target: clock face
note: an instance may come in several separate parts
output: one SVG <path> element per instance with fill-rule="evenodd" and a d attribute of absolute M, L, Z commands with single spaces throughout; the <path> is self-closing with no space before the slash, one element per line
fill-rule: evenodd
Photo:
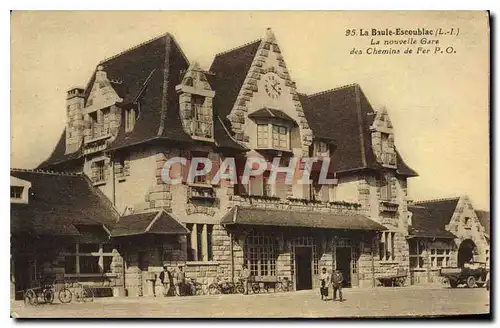
<path fill-rule="evenodd" d="M 281 81 L 277 74 L 273 73 L 269 73 L 265 75 L 264 80 L 264 87 L 269 97 L 273 99 L 276 99 L 281 96 L 282 92 L 282 88 Z"/>

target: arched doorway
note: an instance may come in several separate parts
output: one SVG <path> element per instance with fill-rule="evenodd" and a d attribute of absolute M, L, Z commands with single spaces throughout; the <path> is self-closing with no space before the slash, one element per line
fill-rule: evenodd
<path fill-rule="evenodd" d="M 475 243 L 470 239 L 465 239 L 460 245 L 458 251 L 458 256 L 457 261 L 458 267 L 463 267 L 465 263 L 469 262 L 470 261 L 474 258 L 476 247 Z"/>

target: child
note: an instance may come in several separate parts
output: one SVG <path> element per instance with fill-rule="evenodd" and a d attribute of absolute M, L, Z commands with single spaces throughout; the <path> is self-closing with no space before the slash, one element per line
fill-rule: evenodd
<path fill-rule="evenodd" d="M 322 268 L 322 272 L 320 275 L 320 289 L 321 299 L 325 301 L 327 301 L 328 293 L 329 275 L 327 273 L 327 272 L 326 268 Z"/>

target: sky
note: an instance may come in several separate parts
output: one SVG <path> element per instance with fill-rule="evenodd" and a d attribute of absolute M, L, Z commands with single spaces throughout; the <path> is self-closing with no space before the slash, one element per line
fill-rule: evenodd
<path fill-rule="evenodd" d="M 57 12 L 40 12 L 12 12 L 11 18 L 11 168 L 34 168 L 52 152 L 63 130 L 66 118 L 65 107 L 65 91 L 76 86 L 85 86 L 99 61 L 167 32 L 173 35 L 190 61 L 197 61 L 207 70 L 216 54 L 263 37 L 267 27 L 271 28 L 275 34 L 291 76 L 301 93 L 313 93 L 357 82 L 375 109 L 386 107 L 395 129 L 395 142 L 406 163 L 421 175 L 409 181 L 409 197 L 416 200 L 452 197 L 467 194 L 477 209 L 489 209 L 489 37 L 487 16 L 481 12 L 272 12 Z M 372 37 L 359 37 L 359 30 L 398 28 L 406 29 L 427 28 L 459 31 L 459 35 L 445 36 L 438 39 L 441 47 L 453 46 L 455 53 L 438 55 L 432 54 L 385 55 L 368 54 L 356 55 L 349 54 L 353 48 L 364 50 L 369 47 Z M 405 40 L 409 37 L 373 37 L 373 40 Z M 357 36 L 346 36 L 346 29 L 356 29 Z M 391 48 L 404 50 L 399 45 Z M 381 49 L 392 46 L 374 46 Z"/>

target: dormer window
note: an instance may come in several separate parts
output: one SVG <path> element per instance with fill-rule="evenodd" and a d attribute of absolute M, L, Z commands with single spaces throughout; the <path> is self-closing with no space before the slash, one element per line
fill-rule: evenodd
<path fill-rule="evenodd" d="M 19 186 L 11 186 L 10 189 L 10 194 L 11 199 L 22 199 L 24 188 L 25 187 Z"/>
<path fill-rule="evenodd" d="M 138 115 L 138 109 L 134 108 L 129 108 L 125 110 L 125 131 L 128 132 L 132 131 L 134 129 Z"/>
<path fill-rule="evenodd" d="M 329 157 L 329 148 L 327 143 L 323 141 L 316 141 L 314 144 L 314 156 L 317 157 Z"/>
<path fill-rule="evenodd" d="M 205 138 L 212 138 L 212 114 L 206 106 L 204 106 L 205 101 L 205 97 L 197 95 L 192 95 L 191 102 L 191 115 L 192 119 L 191 126 L 192 135 Z"/>
<path fill-rule="evenodd" d="M 257 124 L 257 147 L 260 148 L 289 149 L 290 149 L 290 139 L 289 128 L 285 126 L 279 125 L 272 123 L 266 124 Z"/>

